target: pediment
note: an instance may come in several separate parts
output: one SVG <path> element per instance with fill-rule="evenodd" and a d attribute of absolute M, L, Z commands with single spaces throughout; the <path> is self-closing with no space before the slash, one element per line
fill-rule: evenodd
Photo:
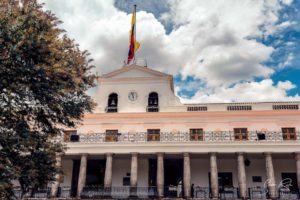
<path fill-rule="evenodd" d="M 142 78 L 164 77 L 166 77 L 170 76 L 170 75 L 154 70 L 147 67 L 144 67 L 136 65 L 131 65 L 129 66 L 125 66 L 122 68 L 114 71 L 107 74 L 104 74 L 101 78 Z"/>

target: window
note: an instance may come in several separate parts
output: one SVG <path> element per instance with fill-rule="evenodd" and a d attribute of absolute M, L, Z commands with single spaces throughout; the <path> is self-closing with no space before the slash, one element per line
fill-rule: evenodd
<path fill-rule="evenodd" d="M 147 141 L 160 141 L 160 129 L 148 129 L 147 132 Z"/>
<path fill-rule="evenodd" d="M 190 129 L 190 140 L 193 141 L 203 141 L 204 136 L 203 129 Z"/>
<path fill-rule="evenodd" d="M 149 94 L 148 101 L 147 112 L 158 112 L 159 110 L 159 103 L 158 94 L 155 92 L 153 92 Z"/>
<path fill-rule="evenodd" d="M 188 108 L 187 106 L 187 111 L 192 112 L 203 111 L 207 111 L 207 106 L 189 106 Z"/>
<path fill-rule="evenodd" d="M 108 99 L 108 103 L 106 108 L 106 112 L 118 112 L 118 95 L 115 93 L 113 93 L 109 95 Z"/>
<path fill-rule="evenodd" d="M 252 182 L 255 183 L 261 183 L 262 181 L 262 177 L 260 176 L 252 176 Z"/>
<path fill-rule="evenodd" d="M 227 106 L 227 110 L 230 111 L 239 111 L 248 110 L 252 110 L 252 106 L 248 105 L 243 105 L 245 106 Z"/>
<path fill-rule="evenodd" d="M 235 140 L 248 140 L 248 133 L 247 128 L 234 128 L 234 134 Z"/>
<path fill-rule="evenodd" d="M 114 142 L 118 141 L 118 134 L 119 136 L 118 130 L 106 130 L 105 141 L 108 142 Z"/>
<path fill-rule="evenodd" d="M 68 142 L 73 141 L 71 142 L 78 141 L 79 141 L 79 135 L 77 135 L 77 131 L 75 130 L 66 130 L 62 131 L 64 132 L 64 142 Z"/>
<path fill-rule="evenodd" d="M 130 186 L 130 177 L 123 177 L 123 186 Z"/>
<path fill-rule="evenodd" d="M 283 140 L 296 140 L 296 132 L 295 128 L 282 128 Z"/>
<path fill-rule="evenodd" d="M 299 106 L 297 105 L 273 105 L 273 110 L 298 110 L 299 108 Z"/>

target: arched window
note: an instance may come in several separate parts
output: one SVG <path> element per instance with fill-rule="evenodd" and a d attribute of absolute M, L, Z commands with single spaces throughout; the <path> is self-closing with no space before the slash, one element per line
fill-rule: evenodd
<path fill-rule="evenodd" d="M 111 93 L 113 94 L 110 94 L 108 98 L 108 102 L 106 110 L 106 112 L 117 112 L 118 110 L 118 95 L 115 93 Z"/>
<path fill-rule="evenodd" d="M 155 92 L 151 92 L 148 97 L 148 104 L 147 111 L 150 112 L 158 112 L 159 110 L 159 103 L 158 94 Z"/>

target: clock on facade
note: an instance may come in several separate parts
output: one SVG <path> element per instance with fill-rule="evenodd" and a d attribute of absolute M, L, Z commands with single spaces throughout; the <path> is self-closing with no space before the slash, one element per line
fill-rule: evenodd
<path fill-rule="evenodd" d="M 138 97 L 137 92 L 133 91 L 131 91 L 130 93 L 129 91 L 128 98 L 130 101 L 134 101 L 137 100 Z"/>

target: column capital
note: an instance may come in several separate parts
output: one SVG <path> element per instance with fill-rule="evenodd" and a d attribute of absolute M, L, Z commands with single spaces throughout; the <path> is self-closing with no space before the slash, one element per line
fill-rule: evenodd
<path fill-rule="evenodd" d="M 183 155 L 183 157 L 189 157 L 190 155 L 190 153 L 188 152 L 184 152 Z"/>
<path fill-rule="evenodd" d="M 217 154 L 217 152 L 209 152 L 209 155 L 213 155 L 216 156 Z"/>
<path fill-rule="evenodd" d="M 296 160 L 300 160 L 300 152 L 294 152 L 294 155 Z"/>
<path fill-rule="evenodd" d="M 114 154 L 112 153 L 107 153 L 104 155 L 112 157 Z"/>
<path fill-rule="evenodd" d="M 82 156 L 80 157 L 84 156 L 87 157 L 88 155 L 88 153 L 84 153 L 80 154 Z"/>
<path fill-rule="evenodd" d="M 157 152 L 156 155 L 159 156 L 163 156 L 165 154 L 162 152 Z"/>
<path fill-rule="evenodd" d="M 274 153 L 272 152 L 263 152 L 263 155 L 268 156 L 270 156 Z"/>
<path fill-rule="evenodd" d="M 137 152 L 131 152 L 130 154 L 133 156 L 138 156 L 139 153 Z"/>
<path fill-rule="evenodd" d="M 65 155 L 65 153 L 63 152 L 58 152 L 57 151 L 56 156 L 61 157 Z"/>
<path fill-rule="evenodd" d="M 245 155 L 245 152 L 236 152 L 236 155 Z"/>

